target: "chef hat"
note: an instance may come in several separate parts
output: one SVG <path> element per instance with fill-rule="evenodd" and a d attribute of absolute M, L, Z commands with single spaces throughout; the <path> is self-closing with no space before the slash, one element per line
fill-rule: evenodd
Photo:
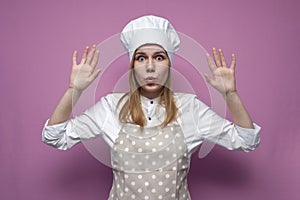
<path fill-rule="evenodd" d="M 169 21 L 161 17 L 150 15 L 146 16 L 143 16 L 139 18 L 135 19 L 131 21 L 126 25 L 122 31 L 120 38 L 122 43 L 126 49 L 129 55 L 131 61 L 134 53 L 136 49 L 145 44 L 155 44 L 159 45 L 166 50 L 170 60 L 172 62 L 174 52 L 179 49 L 180 40 L 175 30 Z"/>

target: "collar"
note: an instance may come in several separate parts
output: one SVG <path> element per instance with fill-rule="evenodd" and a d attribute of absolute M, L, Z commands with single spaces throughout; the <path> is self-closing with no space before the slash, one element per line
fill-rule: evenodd
<path fill-rule="evenodd" d="M 141 103 L 143 106 L 148 106 L 146 107 L 150 106 L 157 105 L 159 100 L 159 97 L 153 98 L 154 99 L 150 99 L 144 96 L 140 95 Z"/>

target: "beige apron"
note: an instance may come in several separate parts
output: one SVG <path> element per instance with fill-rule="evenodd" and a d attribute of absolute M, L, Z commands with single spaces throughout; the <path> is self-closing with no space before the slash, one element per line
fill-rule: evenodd
<path fill-rule="evenodd" d="M 161 199 L 168 200 L 190 200 L 190 197 L 187 186 L 187 177 L 190 160 L 188 156 L 187 149 L 182 131 L 179 125 L 174 123 L 165 127 L 157 126 L 141 129 L 136 125 L 127 123 L 123 125 L 113 147 L 111 153 L 113 173 L 113 185 L 109 196 L 109 200 L 129 200 L 133 199 L 140 200 L 157 200 Z"/>

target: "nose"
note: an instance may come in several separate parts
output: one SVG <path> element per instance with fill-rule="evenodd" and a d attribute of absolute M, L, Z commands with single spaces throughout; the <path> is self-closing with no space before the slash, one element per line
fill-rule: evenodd
<path fill-rule="evenodd" d="M 155 66 L 154 61 L 151 57 L 151 59 L 149 59 L 146 65 L 146 71 L 149 72 L 154 72 L 155 70 Z"/>

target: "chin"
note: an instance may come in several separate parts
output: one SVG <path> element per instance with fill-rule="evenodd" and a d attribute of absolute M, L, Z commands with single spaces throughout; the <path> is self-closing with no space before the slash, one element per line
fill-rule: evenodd
<path fill-rule="evenodd" d="M 160 92 L 163 87 L 161 85 L 157 84 L 146 84 L 148 85 L 144 85 L 141 87 L 144 92 L 154 93 L 159 92 Z"/>

